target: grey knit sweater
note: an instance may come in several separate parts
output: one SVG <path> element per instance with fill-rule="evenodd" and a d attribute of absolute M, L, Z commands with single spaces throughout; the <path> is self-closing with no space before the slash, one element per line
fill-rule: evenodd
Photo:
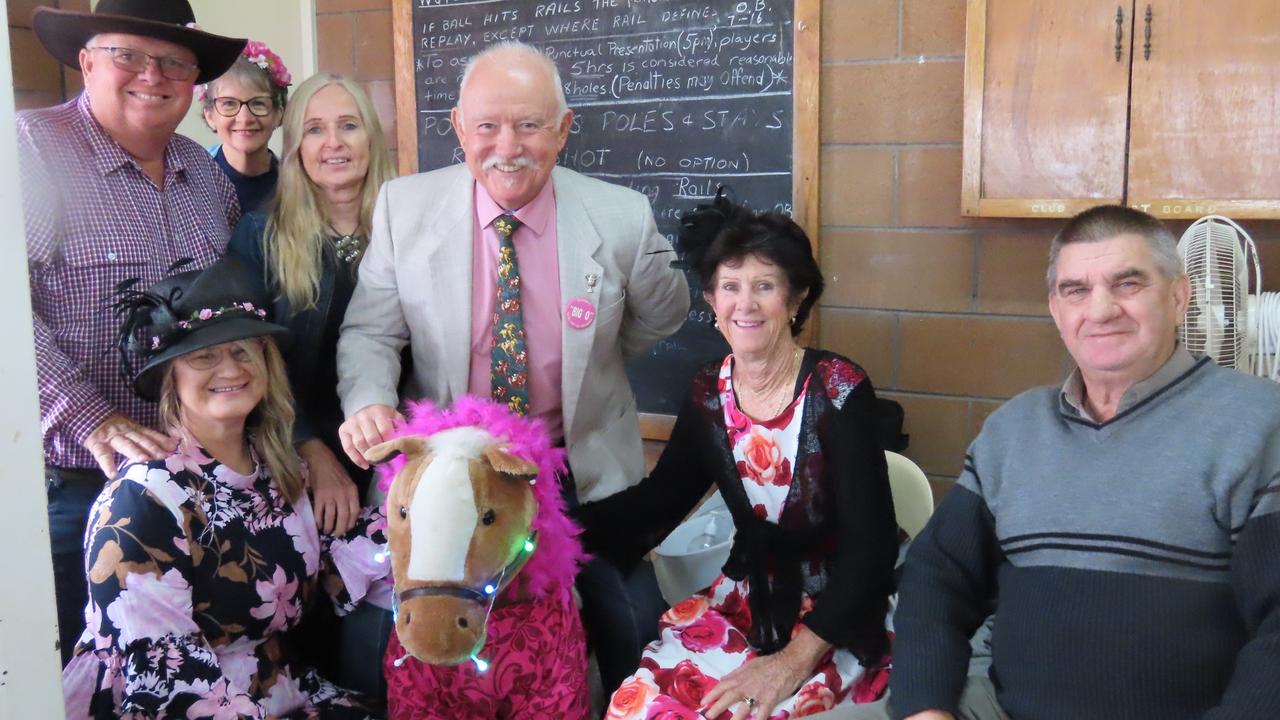
<path fill-rule="evenodd" d="M 962 477 L 911 548 L 900 589 L 891 700 L 896 718 L 931 708 L 953 710 L 966 676 L 970 634 L 981 624 L 993 599 L 997 605 L 991 674 L 1001 704 L 1013 719 L 1178 718 L 1280 719 L 1280 403 L 1280 385 L 1219 368 L 1206 360 L 1191 363 L 1183 352 L 1181 372 L 1165 374 L 1164 381 L 1105 423 L 1096 424 L 1075 410 L 1059 388 L 1040 388 L 1015 397 L 990 417 L 968 452 Z"/>

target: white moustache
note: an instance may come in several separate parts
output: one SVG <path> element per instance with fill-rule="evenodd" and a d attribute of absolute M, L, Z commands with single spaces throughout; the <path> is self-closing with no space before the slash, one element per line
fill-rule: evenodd
<path fill-rule="evenodd" d="M 505 159 L 495 155 L 491 155 L 485 159 L 482 165 L 482 170 L 487 171 L 498 165 L 502 165 L 502 170 L 507 171 L 512 171 L 525 168 L 536 168 L 537 164 L 529 158 L 524 156 L 509 159 Z"/>

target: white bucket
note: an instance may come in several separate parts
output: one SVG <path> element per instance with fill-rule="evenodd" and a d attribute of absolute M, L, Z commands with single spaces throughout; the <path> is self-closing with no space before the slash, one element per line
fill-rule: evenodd
<path fill-rule="evenodd" d="M 668 604 L 674 605 L 710 585 L 720 573 L 731 549 L 733 533 L 732 517 L 723 508 L 723 502 L 717 494 L 696 515 L 681 523 L 653 552 L 653 563 L 661 593 Z M 709 547 L 690 549 L 690 544 L 706 531 L 711 524 L 715 540 Z"/>

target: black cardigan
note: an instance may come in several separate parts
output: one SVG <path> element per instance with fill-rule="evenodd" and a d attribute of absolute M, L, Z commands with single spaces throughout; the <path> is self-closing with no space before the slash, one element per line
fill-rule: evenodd
<path fill-rule="evenodd" d="M 324 247 L 317 299 L 314 307 L 296 311 L 281 290 L 278 279 L 266 263 L 264 246 L 266 239 L 267 211 L 261 210 L 243 216 L 228 244 L 228 253 L 245 259 L 263 279 L 273 296 L 269 319 L 290 329 L 292 343 L 283 354 L 295 401 L 294 444 L 300 444 L 313 438 L 320 438 L 336 456 L 356 483 L 362 499 L 372 473 L 350 463 L 337 434 L 344 417 L 337 393 L 336 348 L 340 327 L 356 283 L 355 269 L 338 260 L 327 242 Z"/>
<path fill-rule="evenodd" d="M 802 596 L 802 563 L 816 561 L 823 564 L 827 585 L 814 595 L 814 608 L 802 621 L 823 640 L 853 652 L 865 666 L 875 662 L 889 651 L 884 622 L 894 588 L 893 569 L 898 550 L 898 535 L 884 456 L 875 435 L 875 395 L 870 381 L 861 367 L 834 353 L 807 349 L 794 391 L 798 394 L 809 376 L 792 484 L 778 524 L 759 519 L 752 510 L 730 447 L 718 390 L 719 361 L 697 371 L 690 394 L 678 416 L 669 442 L 650 476 L 632 488 L 574 510 L 586 549 L 627 568 L 663 540 L 716 482 L 738 529 L 724 572 L 731 579 L 751 578 L 750 604 L 753 622 L 749 639 L 758 650 L 768 653 L 785 647 L 800 611 Z M 772 589 L 767 579 L 769 567 L 773 570 Z"/>

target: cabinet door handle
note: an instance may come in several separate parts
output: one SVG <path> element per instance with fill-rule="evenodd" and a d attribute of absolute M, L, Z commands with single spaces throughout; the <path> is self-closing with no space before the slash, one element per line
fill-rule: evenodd
<path fill-rule="evenodd" d="M 1144 60 L 1149 61 L 1151 53 L 1152 19 L 1153 16 L 1151 4 L 1147 4 L 1144 19 L 1145 19 L 1144 40 Z"/>
<path fill-rule="evenodd" d="M 1118 5 L 1116 14 L 1115 23 L 1116 27 L 1115 32 L 1115 45 L 1114 49 L 1116 62 L 1120 62 L 1122 55 L 1123 27 L 1124 17 L 1123 7 Z"/>

